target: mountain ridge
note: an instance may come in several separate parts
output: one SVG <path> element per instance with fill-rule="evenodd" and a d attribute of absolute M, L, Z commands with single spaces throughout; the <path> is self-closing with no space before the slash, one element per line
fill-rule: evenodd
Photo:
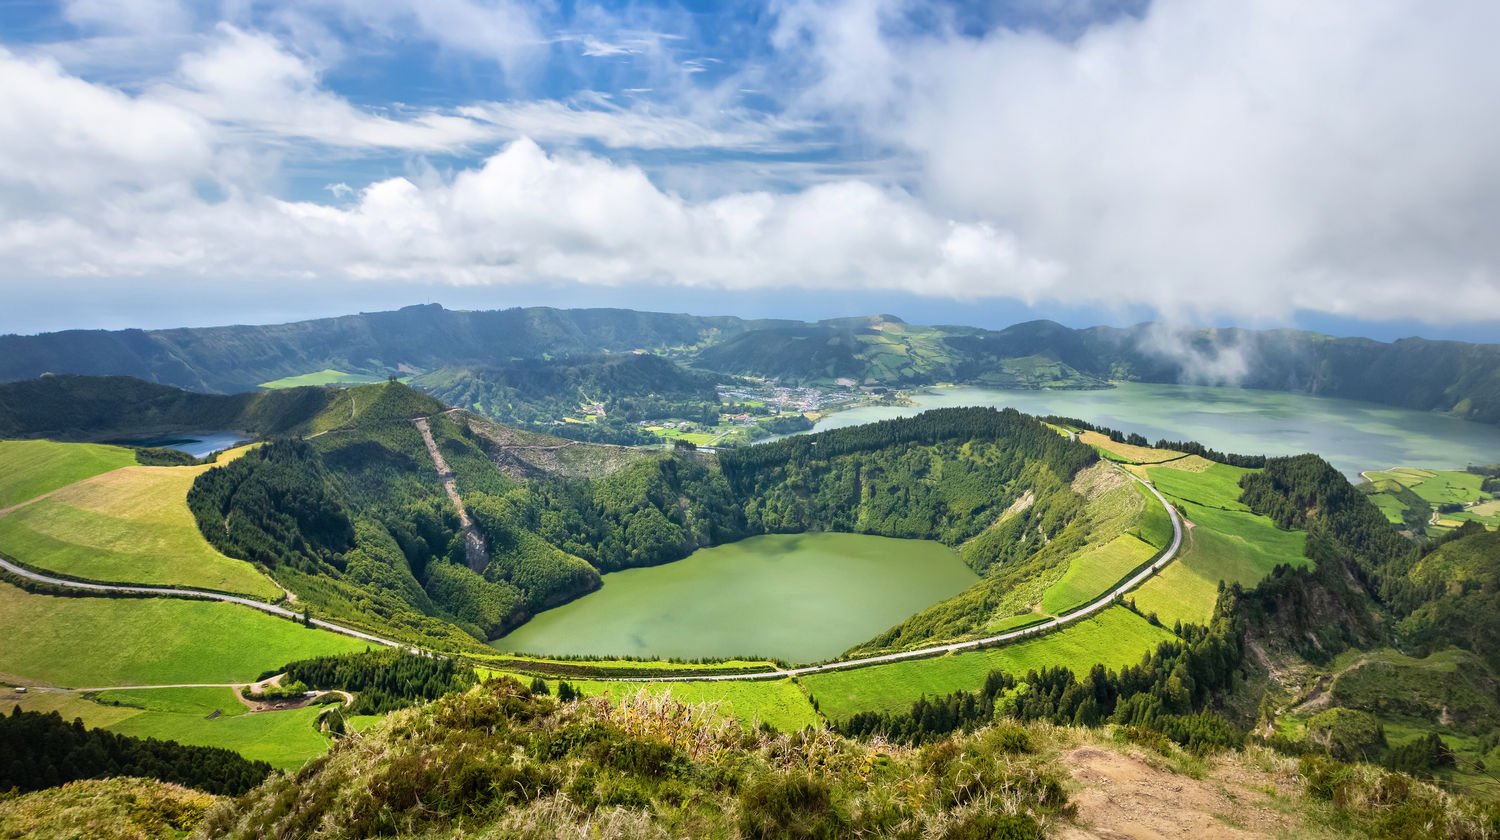
<path fill-rule="evenodd" d="M 1075 329 L 1047 320 L 1028 321 L 995 331 L 976 327 L 912 325 L 890 315 L 859 316 L 810 322 L 601 309 L 519 308 L 460 312 L 429 304 L 395 310 L 279 324 L 119 331 L 82 330 L 0 338 L 0 383 L 30 379 L 45 373 L 134 376 L 148 381 L 208 392 L 248 391 L 270 380 L 327 368 L 385 374 L 502 367 L 519 359 L 543 360 L 640 351 L 719 373 L 775 380 L 791 385 L 846 383 L 906 387 L 952 382 L 1002 388 L 1106 387 L 1113 382 L 1226 385 L 1357 399 L 1426 411 L 1439 411 L 1484 423 L 1500 423 L 1500 345 L 1414 338 L 1385 342 L 1288 329 L 1188 328 L 1147 322 L 1124 328 L 1101 326 Z"/>

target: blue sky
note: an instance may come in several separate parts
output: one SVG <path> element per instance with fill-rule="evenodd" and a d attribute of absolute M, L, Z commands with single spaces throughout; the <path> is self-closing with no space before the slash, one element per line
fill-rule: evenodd
<path fill-rule="evenodd" d="M 999 3 L 850 0 L 719 3 L 524 3 L 507 0 L 66 0 L 16 0 L 0 13 L 0 291 L 0 331 L 276 321 L 435 301 L 454 307 L 591 305 L 807 318 L 885 311 L 915 321 L 997 326 L 1041 316 L 1077 326 L 1161 319 L 1182 323 L 1299 326 L 1340 334 L 1500 339 L 1500 162 L 1492 152 L 1500 138 L 1500 63 L 1482 35 L 1500 25 L 1500 6 L 1473 0 L 1432 7 L 1409 0 L 1379 2 L 1020 0 Z"/>

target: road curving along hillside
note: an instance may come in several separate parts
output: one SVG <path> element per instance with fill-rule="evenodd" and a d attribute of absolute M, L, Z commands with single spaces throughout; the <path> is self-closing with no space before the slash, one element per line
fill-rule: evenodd
<path fill-rule="evenodd" d="M 618 679 L 625 682 L 705 682 L 778 679 L 936 656 L 1011 642 L 1050 631 L 1085 618 L 1110 606 L 1114 600 L 1144 582 L 1174 559 L 1180 547 L 1183 534 L 1181 520 L 1176 510 L 1151 483 L 1131 474 L 1132 479 L 1144 485 L 1164 507 L 1172 523 L 1173 537 L 1167 549 L 1147 566 L 1118 586 L 1070 613 L 1027 627 L 988 637 L 893 653 L 794 668 L 736 674 L 661 676 Z M 18 576 L 50 585 L 104 592 L 117 592 L 157 596 L 213 600 L 246 606 L 292 620 L 303 621 L 302 615 L 282 607 L 238 596 L 195 590 L 87 582 L 51 577 L 12 563 L 0 554 L 0 567 Z M 312 626 L 391 647 L 427 653 L 422 649 L 317 619 L 309 619 Z"/>
<path fill-rule="evenodd" d="M 1167 549 L 1149 565 L 1117 587 L 1077 610 L 1038 624 L 989 637 L 887 654 L 802 667 L 744 674 L 693 676 L 671 676 L 627 679 L 639 682 L 674 682 L 778 679 L 875 665 L 903 660 L 925 658 L 1004 643 L 1053 630 L 1091 615 L 1110 606 L 1114 600 L 1144 582 L 1173 559 L 1179 550 L 1182 538 L 1182 525 L 1177 511 L 1154 486 L 1144 479 L 1131 475 L 1132 479 L 1144 485 L 1166 509 L 1173 528 L 1173 538 Z"/>
<path fill-rule="evenodd" d="M 17 576 L 49 585 L 103 592 L 114 592 L 198 600 L 211 600 L 242 605 L 295 621 L 303 621 L 303 615 L 285 608 L 248 598 L 238 596 L 199 590 L 88 582 L 58 578 L 39 573 L 11 562 L 0 554 L 0 567 Z M 312 626 L 390 647 L 415 649 L 401 643 L 314 618 L 307 620 Z"/>

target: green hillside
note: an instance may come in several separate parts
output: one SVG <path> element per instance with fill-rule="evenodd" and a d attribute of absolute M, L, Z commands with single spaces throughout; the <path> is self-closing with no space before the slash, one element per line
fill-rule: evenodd
<path fill-rule="evenodd" d="M 1209 360 L 1230 354 L 1250 361 L 1237 384 L 1244 387 L 1312 393 L 1443 412 L 1484 423 L 1500 423 L 1500 345 L 1409 339 L 1388 343 L 1292 330 L 1168 329 L 1156 324 L 1070 329 L 1049 321 L 1032 321 L 995 331 L 963 326 L 915 326 L 890 316 L 847 318 L 811 323 L 649 313 L 612 309 L 452 311 L 433 305 L 286 324 L 143 331 L 84 331 L 0 337 L 0 381 L 27 380 L 47 374 L 116 374 L 206 391 L 251 391 L 266 382 L 333 371 L 352 376 L 500 369 L 519 359 L 549 359 L 642 351 L 688 360 L 717 373 L 778 378 L 790 383 L 831 383 L 839 378 L 894 386 L 953 382 L 1008 387 L 1098 387 L 1115 379 L 1174 384 L 1200 381 L 1193 357 Z M 1171 345 L 1186 351 L 1167 353 L 1161 348 L 1168 331 Z"/>
<path fill-rule="evenodd" d="M 169 431 L 234 430 L 259 435 L 282 434 L 298 427 L 327 407 L 338 391 L 325 388 L 294 388 L 278 391 L 224 395 L 196 393 L 123 376 L 82 376 L 61 375 L 0 385 L 0 437 L 43 437 L 66 440 L 102 440 L 112 436 L 138 438 Z"/>
<path fill-rule="evenodd" d="M 0 492 L 0 509 L 5 509 L 53 491 L 86 478 L 136 463 L 136 452 L 122 447 L 66 443 L 42 440 L 0 440 Z"/>

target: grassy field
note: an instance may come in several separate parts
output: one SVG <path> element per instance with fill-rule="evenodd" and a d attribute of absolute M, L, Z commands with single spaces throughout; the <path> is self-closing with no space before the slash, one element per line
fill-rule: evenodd
<path fill-rule="evenodd" d="M 1306 565 L 1304 532 L 1279 530 L 1268 518 L 1250 513 L 1238 500 L 1238 478 L 1245 470 L 1217 464 L 1202 473 L 1190 473 L 1164 466 L 1149 468 L 1150 479 L 1169 498 L 1178 502 L 1190 523 L 1179 558 L 1129 595 L 1143 612 L 1154 613 L 1169 627 L 1178 621 L 1203 623 L 1211 616 L 1220 580 L 1250 586 L 1259 581 L 1279 563 Z"/>
<path fill-rule="evenodd" d="M 297 659 L 364 650 L 369 643 L 319 630 L 315 630 L 238 605 L 162 598 L 132 599 L 53 597 L 29 594 L 5 583 L 0 586 L 0 672 L 72 687 L 91 687 L 249 681 L 263 671 Z"/>
<path fill-rule="evenodd" d="M 1109 542 L 1074 556 L 1062 578 L 1045 592 L 1041 604 L 1042 610 L 1055 615 L 1090 602 L 1120 582 L 1128 573 L 1147 562 L 1158 552 L 1157 548 L 1130 534 L 1125 534 Z"/>
<path fill-rule="evenodd" d="M 1170 545 L 1174 533 L 1169 514 L 1156 498 L 1145 488 L 1133 483 L 1133 488 L 1146 503 L 1138 523 L 1127 532 L 1146 543 L 1163 550 Z"/>
<path fill-rule="evenodd" d="M 684 440 L 698 446 L 706 445 L 716 437 L 716 433 L 704 432 L 688 432 L 677 429 L 657 427 L 651 427 L 647 430 L 666 440 Z"/>
<path fill-rule="evenodd" d="M 0 509 L 4 509 L 84 479 L 136 463 L 134 451 L 128 448 L 95 444 L 65 443 L 43 440 L 0 441 Z"/>
<path fill-rule="evenodd" d="M 349 373 L 331 369 L 287 377 L 263 383 L 259 387 L 269 389 L 278 389 L 305 386 L 346 385 L 370 384 L 384 381 L 388 378 L 384 375 Z"/>
<path fill-rule="evenodd" d="M 1182 458 L 1184 453 L 1170 450 L 1160 450 L 1112 441 L 1108 436 L 1092 431 L 1083 431 L 1078 434 L 1079 441 L 1094 447 L 1112 459 L 1130 463 L 1151 464 Z"/>
<path fill-rule="evenodd" d="M 1252 470 L 1211 463 L 1207 468 L 1199 470 L 1183 470 L 1170 465 L 1147 468 L 1149 479 L 1163 495 L 1179 500 L 1192 502 L 1202 505 L 1236 511 L 1245 511 L 1249 508 L 1238 501 L 1241 490 L 1238 483 L 1241 477 Z"/>
<path fill-rule="evenodd" d="M 1481 490 L 1482 476 L 1460 471 L 1438 471 L 1403 467 L 1385 471 L 1373 471 L 1365 474 L 1368 479 L 1376 483 L 1387 480 L 1394 481 L 1408 487 L 1420 497 L 1434 506 L 1447 503 L 1466 503 L 1488 498 Z"/>
<path fill-rule="evenodd" d="M 1482 477 L 1462 471 L 1429 470 L 1409 467 L 1398 467 L 1389 470 L 1365 472 L 1364 476 L 1373 490 L 1368 497 L 1393 524 L 1406 526 L 1408 516 L 1423 520 L 1429 536 L 1437 536 L 1470 520 L 1479 522 L 1489 528 L 1500 528 L 1500 501 L 1482 490 Z M 1444 505 L 1465 505 L 1464 509 L 1438 514 L 1434 521 L 1430 519 L 1435 509 Z"/>
<path fill-rule="evenodd" d="M 921 695 L 942 696 L 957 690 L 977 690 L 990 670 L 1000 669 L 1023 677 L 1028 670 L 1052 666 L 1065 666 L 1082 673 L 1098 662 L 1113 668 L 1135 663 L 1162 641 L 1174 638 L 1170 632 L 1151 625 L 1137 615 L 1121 607 L 1113 607 L 1045 637 L 998 648 L 831 673 L 806 676 L 801 679 L 817 699 L 824 715 L 837 720 L 865 710 L 893 712 L 904 711 Z"/>
<path fill-rule="evenodd" d="M 134 466 L 115 470 L 80 481 L 0 517 L 0 550 L 33 566 L 83 578 L 115 582 L 202 587 L 274 600 L 282 590 L 247 562 L 226 557 L 214 550 L 202 536 L 185 500 L 195 477 L 210 467 L 154 467 Z"/>
<path fill-rule="evenodd" d="M 674 697 L 684 702 L 717 704 L 720 714 L 738 719 L 747 727 L 763 721 L 782 731 L 795 731 L 807 726 L 819 726 L 819 717 L 800 687 L 790 680 L 768 681 L 670 683 L 641 683 L 610 681 L 569 681 L 589 695 L 606 695 L 614 699 L 645 689 L 658 693 L 670 692 Z M 556 683 L 549 680 L 549 687 L 555 691 Z"/>
<path fill-rule="evenodd" d="M 188 744 L 229 748 L 252 760 L 264 760 L 280 769 L 300 767 L 306 761 L 327 751 L 330 742 L 314 726 L 322 707 L 314 706 L 290 711 L 250 713 L 232 696 L 232 689 L 168 689 L 134 692 L 137 702 L 147 694 L 169 695 L 147 700 L 156 708 L 122 720 L 108 727 L 111 731 L 142 738 L 169 739 Z M 208 720 L 212 710 L 202 715 L 199 698 L 192 696 L 184 697 L 181 712 L 170 708 L 175 699 L 170 694 L 185 692 L 221 692 L 215 707 L 223 710 L 225 714 Z M 118 692 L 106 692 L 100 698 L 105 699 Z"/>
<path fill-rule="evenodd" d="M 91 699 L 75 693 L 62 694 L 38 692 L 22 696 L 18 703 L 23 710 L 43 712 L 58 711 L 65 720 L 82 719 L 85 725 L 136 737 L 174 740 L 185 744 L 229 748 L 251 759 L 265 760 L 280 769 L 293 769 L 327 750 L 329 741 L 314 728 L 314 720 L 322 706 L 283 712 L 252 713 L 235 698 L 231 688 L 177 688 L 100 692 Z M 14 701 L 4 701 L 0 705 L 7 713 Z"/>
<path fill-rule="evenodd" d="M 1404 517 L 1405 506 L 1393 496 L 1379 492 L 1368 495 L 1370 500 L 1386 517 L 1392 523 L 1399 526 L 1404 526 L 1405 522 Z"/>

